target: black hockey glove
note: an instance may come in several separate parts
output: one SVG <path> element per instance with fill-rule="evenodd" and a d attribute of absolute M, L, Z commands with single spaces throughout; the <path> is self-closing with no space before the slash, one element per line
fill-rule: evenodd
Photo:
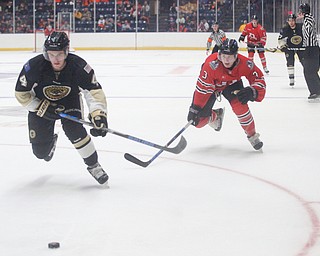
<path fill-rule="evenodd" d="M 107 130 L 104 128 L 108 128 L 107 115 L 103 110 L 95 110 L 89 115 L 89 119 L 92 123 L 94 126 L 94 128 L 90 129 L 90 134 L 95 137 L 100 136 L 104 137 L 107 133 Z"/>
<path fill-rule="evenodd" d="M 257 48 L 259 48 L 259 50 L 264 50 L 264 48 L 263 44 L 259 43 L 257 44 Z"/>
<path fill-rule="evenodd" d="M 200 120 L 200 114 L 201 108 L 197 106 L 193 105 L 191 105 L 189 109 L 189 111 L 187 119 L 188 121 L 193 120 L 192 125 L 197 126 Z"/>
<path fill-rule="evenodd" d="M 59 114 L 65 110 L 65 108 L 63 105 L 59 105 L 55 103 L 53 103 L 46 99 L 43 99 L 40 103 L 37 108 L 37 115 L 46 119 L 51 120 L 57 120 L 61 118 Z"/>
<path fill-rule="evenodd" d="M 242 104 L 247 104 L 248 101 L 253 101 L 257 98 L 258 94 L 257 90 L 254 88 L 250 86 L 249 86 L 242 89 L 236 94 L 238 99 L 241 103 Z"/>
<path fill-rule="evenodd" d="M 245 36 L 244 35 L 240 35 L 239 39 L 237 40 L 240 42 L 245 40 Z"/>

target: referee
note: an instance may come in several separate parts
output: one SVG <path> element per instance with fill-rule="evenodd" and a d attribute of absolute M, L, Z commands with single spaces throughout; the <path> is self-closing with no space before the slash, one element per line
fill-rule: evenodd
<path fill-rule="evenodd" d="M 303 34 L 303 47 L 305 47 L 305 50 L 303 54 L 303 59 L 302 63 L 303 65 L 304 75 L 310 94 L 308 98 L 311 101 L 320 101 L 320 79 L 318 74 L 319 66 L 319 57 L 320 53 L 319 44 L 318 44 L 314 17 L 310 13 L 310 4 L 304 3 L 299 6 L 299 16 L 303 16 L 302 36 Z"/>
<path fill-rule="evenodd" d="M 206 54 L 209 55 L 210 47 L 211 49 L 212 41 L 216 42 L 215 43 L 215 45 L 213 48 L 212 53 L 218 52 L 219 49 L 223 42 L 226 38 L 226 35 L 224 31 L 220 29 L 219 28 L 219 23 L 217 22 L 215 22 L 212 26 L 213 31 L 209 37 L 207 41 L 207 45 Z"/>

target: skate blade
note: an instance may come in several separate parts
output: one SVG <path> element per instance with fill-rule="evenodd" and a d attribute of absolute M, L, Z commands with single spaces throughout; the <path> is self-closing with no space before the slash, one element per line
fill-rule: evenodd
<path fill-rule="evenodd" d="M 308 102 L 311 103 L 320 103 L 320 98 L 315 98 L 317 99 L 308 99 Z"/>

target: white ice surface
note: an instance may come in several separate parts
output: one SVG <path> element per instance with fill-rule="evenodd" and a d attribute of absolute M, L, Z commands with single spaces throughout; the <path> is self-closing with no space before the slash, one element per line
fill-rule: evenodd
<path fill-rule="evenodd" d="M 284 56 L 280 53 L 266 53 L 270 75 L 266 76 L 267 92 L 265 100 L 261 103 L 249 103 L 258 129 L 264 144 L 263 153 L 253 150 L 225 99 L 214 107 L 226 106 L 226 112 L 223 127 L 219 133 L 208 127 L 200 129 L 189 127 L 183 134 L 188 142 L 187 148 L 181 154 L 176 155 L 165 152 L 146 169 L 124 160 L 123 153 L 128 152 L 144 160 L 150 159 L 159 150 L 110 134 L 103 138 L 94 138 L 100 161 L 110 177 L 108 189 L 101 187 L 88 173 L 82 160 L 65 136 L 59 124 L 55 127 L 59 137 L 56 152 L 51 162 L 40 161 L 33 156 L 28 139 L 26 112 L 17 102 L 14 97 L 15 82 L 22 65 L 35 54 L 26 52 L 0 52 L 0 153 L 1 161 L 0 184 L 0 255 L 11 256 L 44 256 L 48 255 L 63 256 L 213 256 L 320 256 L 320 170 L 319 166 L 320 148 L 320 104 L 311 104 L 307 102 L 308 91 L 303 77 L 300 63 L 296 63 L 296 84 L 294 88 L 289 88 Z M 187 123 L 186 118 L 199 71 L 205 57 L 205 51 L 86 51 L 76 53 L 86 59 L 93 68 L 108 97 L 109 125 L 112 129 L 164 145 Z M 47 244 L 53 241 L 60 242 L 61 248 L 54 250 L 48 249 Z"/>

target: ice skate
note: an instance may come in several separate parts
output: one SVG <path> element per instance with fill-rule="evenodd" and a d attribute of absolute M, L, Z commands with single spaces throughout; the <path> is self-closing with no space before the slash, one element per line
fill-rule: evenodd
<path fill-rule="evenodd" d="M 266 74 L 270 73 L 269 72 L 268 68 L 266 67 L 263 68 L 263 69 Z"/>
<path fill-rule="evenodd" d="M 209 126 L 210 126 L 215 129 L 213 130 L 219 131 L 221 130 L 224 116 L 225 108 L 218 108 L 220 109 L 213 110 L 211 110 L 215 112 L 217 116 L 215 120 L 214 121 L 210 121 L 212 120 L 212 115 L 210 118 L 209 122 Z"/>
<path fill-rule="evenodd" d="M 108 176 L 103 169 L 99 163 L 96 164 L 92 166 L 89 166 L 87 169 L 92 176 L 101 184 L 103 184 L 107 182 L 109 177 Z"/>
<path fill-rule="evenodd" d="M 54 154 L 56 148 L 58 136 L 58 134 L 54 134 L 53 137 L 52 143 L 52 147 L 48 155 L 49 156 L 47 156 L 43 159 L 48 162 L 49 161 L 51 160 Z"/>
<path fill-rule="evenodd" d="M 320 103 L 320 94 L 310 94 L 310 96 L 308 98 L 309 103 Z"/>
<path fill-rule="evenodd" d="M 260 134 L 259 133 L 255 133 L 253 136 L 249 137 L 248 138 L 249 141 L 255 150 L 260 150 L 262 148 L 263 144 L 263 143 L 259 138 Z"/>

